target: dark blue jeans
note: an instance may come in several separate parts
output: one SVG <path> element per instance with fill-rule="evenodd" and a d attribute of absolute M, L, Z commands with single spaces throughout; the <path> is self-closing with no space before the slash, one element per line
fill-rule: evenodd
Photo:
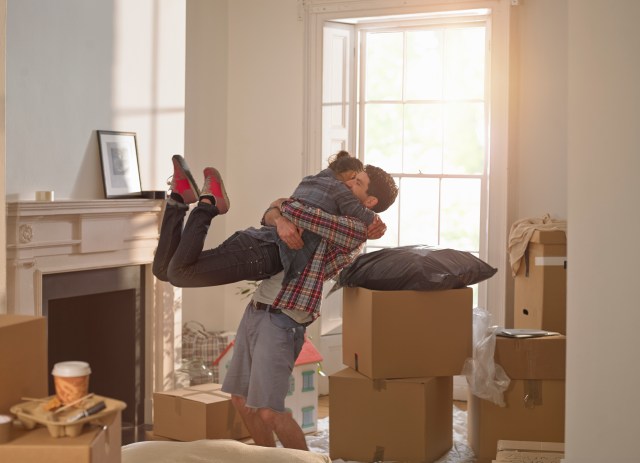
<path fill-rule="evenodd" d="M 247 280 L 261 280 L 274 275 L 283 269 L 277 244 L 259 240 L 241 231 L 235 233 L 216 248 L 203 251 L 205 239 L 212 220 L 218 213 L 217 207 L 201 202 L 192 210 L 183 231 L 184 218 L 188 209 L 187 205 L 167 203 L 163 217 L 158 245 L 153 264 L 153 274 L 159 279 L 178 287 L 201 287 L 222 285 Z"/>

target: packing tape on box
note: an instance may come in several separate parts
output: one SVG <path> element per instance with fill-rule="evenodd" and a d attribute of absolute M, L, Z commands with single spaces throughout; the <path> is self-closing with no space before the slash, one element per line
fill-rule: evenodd
<path fill-rule="evenodd" d="M 219 389 L 211 390 L 203 390 L 192 388 L 184 388 L 187 392 L 180 397 L 188 398 L 197 395 L 202 395 L 200 394 L 218 397 L 225 399 L 230 398 L 230 394 L 224 392 Z"/>
<path fill-rule="evenodd" d="M 542 257 L 535 257 L 534 262 L 536 266 L 560 266 L 566 269 L 566 265 L 567 257 L 565 256 L 544 256 Z"/>
<path fill-rule="evenodd" d="M 382 379 L 375 379 L 377 380 L 373 380 L 373 389 L 378 392 L 384 390 L 386 390 L 386 380 Z"/>
<path fill-rule="evenodd" d="M 532 408 L 543 404 L 542 397 L 542 384 L 541 380 L 525 380 L 524 385 L 524 395 L 523 400 L 526 408 Z"/>
<path fill-rule="evenodd" d="M 372 462 L 380 462 L 384 461 L 384 455 L 385 451 L 384 447 L 378 446 L 376 446 L 373 457 Z"/>

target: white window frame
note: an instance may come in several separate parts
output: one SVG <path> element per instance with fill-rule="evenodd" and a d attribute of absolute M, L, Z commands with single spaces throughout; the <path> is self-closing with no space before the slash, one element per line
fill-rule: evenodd
<path fill-rule="evenodd" d="M 458 10 L 490 9 L 490 18 L 487 28 L 491 48 L 487 97 L 489 104 L 489 145 L 487 151 L 489 163 L 489 178 L 486 204 L 482 204 L 487 218 L 487 229 L 480 231 L 485 240 L 479 247 L 486 249 L 486 256 L 481 257 L 500 270 L 495 276 L 479 285 L 478 304 L 493 313 L 495 323 L 503 324 L 505 319 L 507 280 L 510 276 L 507 251 L 508 233 L 507 213 L 508 205 L 508 188 L 507 173 L 509 138 L 508 112 L 509 108 L 509 40 L 510 0 L 504 0 L 371 0 L 364 2 L 360 0 L 302 0 L 304 8 L 306 58 L 305 63 L 304 128 L 303 141 L 304 145 L 303 176 L 321 170 L 322 122 L 322 52 L 324 22 L 359 17 L 374 17 L 434 13 Z"/>

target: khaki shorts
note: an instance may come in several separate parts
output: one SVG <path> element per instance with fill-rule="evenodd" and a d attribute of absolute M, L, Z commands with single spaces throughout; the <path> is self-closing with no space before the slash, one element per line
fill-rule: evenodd
<path fill-rule="evenodd" d="M 246 398 L 246 406 L 252 408 L 269 408 L 278 412 L 285 412 L 284 401 L 289 390 L 290 378 L 294 364 L 304 342 L 305 327 L 283 313 L 273 313 L 266 310 L 258 310 L 249 302 L 236 333 L 233 356 L 222 387 L 222 391 Z"/>

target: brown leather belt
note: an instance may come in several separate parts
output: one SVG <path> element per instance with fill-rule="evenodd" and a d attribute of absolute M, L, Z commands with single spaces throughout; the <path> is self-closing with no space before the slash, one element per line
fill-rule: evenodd
<path fill-rule="evenodd" d="M 257 310 L 264 310 L 272 313 L 276 313 L 277 314 L 282 313 L 281 309 L 273 308 L 271 305 L 253 300 L 252 299 L 251 303 L 253 307 Z"/>

